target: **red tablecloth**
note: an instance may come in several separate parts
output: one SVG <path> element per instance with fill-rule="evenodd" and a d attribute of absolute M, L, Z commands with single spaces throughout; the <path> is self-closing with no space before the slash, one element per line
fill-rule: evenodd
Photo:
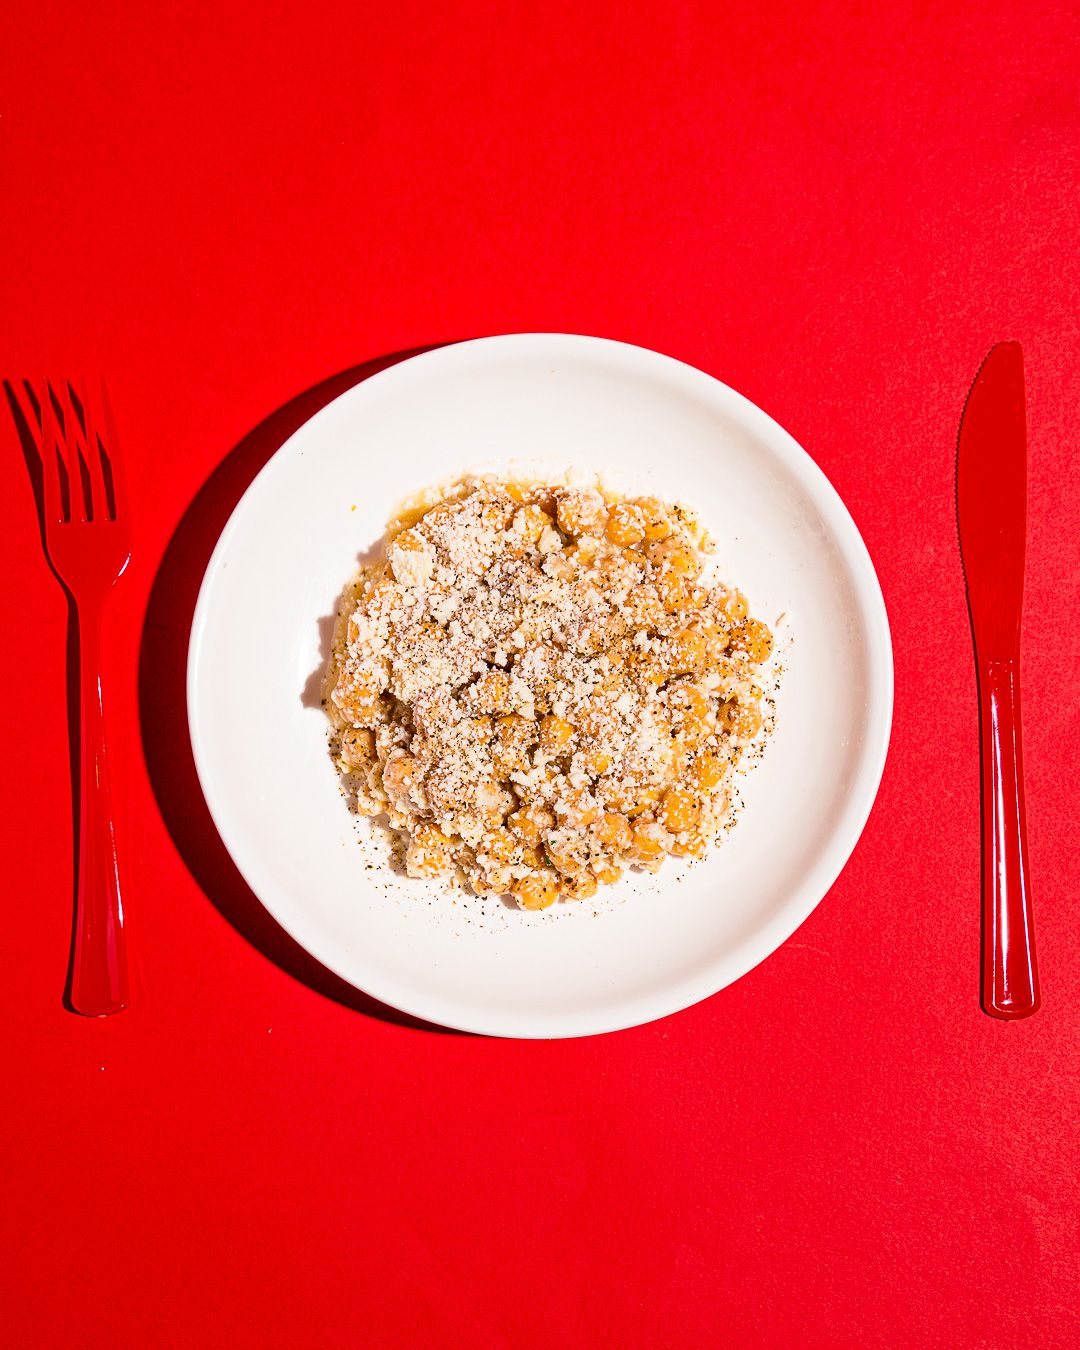
<path fill-rule="evenodd" d="M 0 46 L 0 376 L 103 369 L 111 379 L 137 513 L 135 558 L 108 615 L 106 663 L 122 845 L 140 977 L 137 1007 L 100 1023 L 62 1010 L 72 874 L 64 663 L 66 604 L 42 557 L 29 482 L 3 401 L 3 902 L 0 1169 L 6 1181 L 0 1341 L 16 1347 L 613 1347 L 1069 1347 L 1080 1344 L 1076 774 L 1080 505 L 1075 471 L 1080 372 L 1078 29 L 1066 6 L 1018 1 L 962 5 L 568 3 L 97 5 L 15 1 Z M 577 1043 L 514 1043 L 427 1032 L 376 1015 L 273 932 L 211 836 L 187 758 L 182 683 L 190 605 L 216 529 L 255 467 L 327 391 L 280 409 L 304 391 L 369 359 L 424 344 L 511 330 L 567 330 L 638 342 L 698 365 L 753 398 L 807 446 L 847 501 L 878 566 L 896 641 L 897 701 L 892 750 L 877 805 L 849 867 L 809 922 L 770 960 L 716 998 L 653 1026 Z M 1027 353 L 1031 439 L 1030 546 L 1025 632 L 1028 799 L 1044 1009 L 1026 1024 L 994 1023 L 978 1011 L 978 770 L 973 668 L 955 535 L 952 472 L 961 404 L 983 354 L 999 338 L 1020 338 Z"/>

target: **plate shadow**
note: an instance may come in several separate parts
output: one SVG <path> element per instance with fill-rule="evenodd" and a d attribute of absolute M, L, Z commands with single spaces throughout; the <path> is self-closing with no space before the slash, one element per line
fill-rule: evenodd
<path fill-rule="evenodd" d="M 465 1034 L 408 1016 L 355 989 L 312 957 L 276 923 L 244 880 L 220 838 L 202 794 L 191 749 L 187 717 L 186 674 L 190 630 L 202 578 L 218 538 L 243 493 L 275 452 L 300 426 L 330 401 L 373 375 L 432 347 L 421 347 L 369 361 L 328 378 L 287 402 L 247 434 L 211 475 L 189 505 L 168 544 L 153 583 L 140 642 L 138 691 L 140 728 L 150 781 L 169 834 L 196 882 L 218 910 L 241 936 L 291 977 L 344 1007 L 400 1026 L 447 1034 Z"/>

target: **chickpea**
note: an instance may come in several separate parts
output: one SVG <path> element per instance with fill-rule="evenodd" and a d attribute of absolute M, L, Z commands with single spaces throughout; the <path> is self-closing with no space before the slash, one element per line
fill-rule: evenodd
<path fill-rule="evenodd" d="M 610 732 L 615 715 L 609 705 L 599 698 L 593 698 L 580 714 L 579 721 L 582 732 L 587 736 L 600 740 L 604 738 Z"/>
<path fill-rule="evenodd" d="M 657 628 L 663 619 L 664 607 L 656 595 L 643 587 L 634 589 L 628 598 L 626 605 L 632 627 L 636 630 L 643 629 L 647 630 Z"/>
<path fill-rule="evenodd" d="M 528 767 L 528 758 L 526 752 L 522 750 L 506 750 L 498 746 L 492 752 L 491 761 L 494 774 L 497 780 L 504 783 L 508 782 L 514 773 L 525 771 Z"/>
<path fill-rule="evenodd" d="M 632 831 L 632 840 L 631 855 L 636 862 L 646 864 L 658 862 L 662 859 L 666 850 L 665 846 L 666 842 L 663 829 L 658 823 L 652 820 L 635 821 Z"/>
<path fill-rule="evenodd" d="M 563 885 L 563 894 L 569 900 L 587 900 L 594 897 L 598 888 L 597 878 L 592 874 L 586 871 L 581 871 L 574 876 L 567 878 Z"/>
<path fill-rule="evenodd" d="M 654 652 L 635 649 L 628 656 L 626 664 L 636 680 L 651 686 L 660 686 L 672 673 L 664 661 Z"/>
<path fill-rule="evenodd" d="M 435 524 L 447 520 L 461 511 L 463 503 L 461 499 L 453 497 L 447 497 L 433 505 L 427 510 L 421 512 L 417 519 L 423 519 L 429 524 Z"/>
<path fill-rule="evenodd" d="M 403 754 L 387 762 L 383 770 L 383 787 L 390 797 L 400 799 L 407 797 L 415 779 L 417 770 L 415 757 L 407 754 Z"/>
<path fill-rule="evenodd" d="M 528 767 L 528 760 L 526 752 L 519 750 L 507 750 L 497 747 L 492 752 L 491 761 L 494 774 L 497 780 L 503 783 L 507 783 L 515 772 L 525 771 Z"/>
<path fill-rule="evenodd" d="M 529 847 L 537 847 L 542 833 L 554 826 L 554 816 L 544 808 L 526 807 L 513 812 L 507 819 L 507 826 L 523 844 Z"/>
<path fill-rule="evenodd" d="M 671 788 L 665 794 L 658 813 L 660 822 L 669 833 L 677 834 L 690 830 L 697 824 L 700 814 L 700 808 L 692 793 L 682 788 Z"/>
<path fill-rule="evenodd" d="M 560 874 L 573 875 L 581 871 L 585 865 L 585 858 L 581 856 L 581 850 L 561 837 L 557 831 L 546 838 L 545 849 L 548 860 Z"/>
<path fill-rule="evenodd" d="M 426 847 L 419 843 L 415 842 L 409 845 L 406 851 L 406 872 L 409 877 L 420 879 L 430 879 L 446 873 L 450 868 L 451 863 L 449 851 L 442 847 Z"/>
<path fill-rule="evenodd" d="M 473 685 L 470 692 L 472 705 L 481 713 L 494 714 L 506 714 L 509 707 L 510 677 L 504 670 L 492 669 L 481 675 Z"/>
<path fill-rule="evenodd" d="M 592 535 L 602 532 L 605 510 L 603 500 L 597 492 L 569 490 L 559 496 L 557 511 L 557 520 L 560 528 L 570 536 Z"/>
<path fill-rule="evenodd" d="M 492 826 L 501 825 L 505 819 L 514 802 L 514 795 L 493 782 L 489 781 L 480 784 L 476 792 L 476 812 L 484 822 Z"/>
<path fill-rule="evenodd" d="M 705 840 L 699 833 L 691 832 L 682 839 L 677 839 L 672 846 L 671 851 L 673 855 L 681 857 L 699 858 L 704 854 L 706 845 Z"/>
<path fill-rule="evenodd" d="M 730 643 L 730 636 L 728 630 L 720 623 L 706 623 L 701 625 L 701 629 L 706 641 L 710 656 L 720 656 L 726 652 Z"/>
<path fill-rule="evenodd" d="M 419 847 L 426 849 L 448 848 L 453 840 L 439 827 L 433 823 L 424 823 L 419 826 L 414 833 L 413 840 Z"/>
<path fill-rule="evenodd" d="M 602 545 L 599 539 L 591 535 L 586 534 L 578 538 L 575 545 L 566 551 L 581 568 L 588 568 L 592 566 Z M 598 530 L 602 527 L 598 525 Z"/>
<path fill-rule="evenodd" d="M 663 504 L 655 497 L 636 498 L 633 504 L 637 506 L 644 516 L 644 539 L 650 543 L 666 539 L 671 533 L 671 524 Z"/>
<path fill-rule="evenodd" d="M 538 735 L 538 728 L 535 722 L 515 714 L 507 714 L 498 718 L 494 730 L 498 745 L 492 756 L 493 764 L 496 774 L 505 779 L 513 772 L 527 768 L 527 748 L 536 742 Z"/>
<path fill-rule="evenodd" d="M 548 804 L 552 803 L 559 794 L 563 780 L 563 776 L 559 768 L 553 764 L 548 764 L 534 770 L 530 791 L 537 801 Z"/>
<path fill-rule="evenodd" d="M 394 553 L 426 553 L 431 552 L 431 545 L 424 536 L 410 525 L 408 529 L 404 529 L 390 540 L 390 559 L 389 570 L 390 574 L 394 573 L 393 560 Z"/>
<path fill-rule="evenodd" d="M 687 608 L 690 594 L 690 587 L 685 578 L 670 572 L 662 572 L 656 582 L 656 589 L 665 613 L 679 613 Z"/>
<path fill-rule="evenodd" d="M 485 835 L 477 852 L 486 856 L 498 863 L 506 864 L 512 862 L 516 856 L 520 847 L 519 843 L 509 829 L 499 828 Z"/>
<path fill-rule="evenodd" d="M 701 561 L 691 547 L 688 545 L 679 550 L 673 550 L 667 561 L 667 567 L 674 572 L 691 580 L 695 579 L 700 575 L 702 568 Z"/>
<path fill-rule="evenodd" d="M 540 723 L 539 738 L 541 750 L 546 754 L 556 754 L 568 745 L 573 735 L 573 725 L 561 718 L 553 714 L 544 717 Z"/>
<path fill-rule="evenodd" d="M 731 631 L 731 644 L 737 650 L 743 650 L 752 663 L 760 664 L 768 660 L 772 650 L 773 642 L 771 630 L 757 619 L 747 618 L 736 624 Z"/>
<path fill-rule="evenodd" d="M 595 800 L 586 789 L 572 789 L 564 795 L 562 802 L 556 806 L 556 811 L 567 817 L 574 827 L 581 825 L 586 826 L 593 824 L 599 816 L 599 811 Z"/>
<path fill-rule="evenodd" d="M 388 561 L 395 580 L 406 586 L 420 584 L 430 580 L 435 560 L 434 553 L 429 543 L 416 530 L 406 529 L 396 536 L 388 548 Z"/>
<path fill-rule="evenodd" d="M 583 759 L 586 772 L 593 778 L 597 778 L 606 773 L 613 763 L 612 755 L 603 746 L 593 746 L 584 752 Z"/>
<path fill-rule="evenodd" d="M 669 658 L 671 670 L 677 673 L 695 673 L 704 667 L 707 651 L 706 640 L 702 633 L 693 629 L 688 629 L 672 638 L 669 647 Z"/>
<path fill-rule="evenodd" d="M 386 702 L 381 696 L 382 683 L 377 673 L 371 670 L 345 671 L 341 675 L 332 696 L 343 714 L 357 728 L 372 729 L 385 719 Z"/>
<path fill-rule="evenodd" d="M 732 696 L 732 692 L 739 679 L 739 672 L 734 662 L 728 655 L 718 655 L 709 662 L 709 675 L 715 676 L 717 683 L 714 693 L 722 700 Z"/>
<path fill-rule="evenodd" d="M 529 504 L 519 508 L 514 515 L 511 528 L 514 534 L 526 545 L 533 547 L 538 543 L 545 529 L 553 527 L 554 523 L 553 517 L 536 504 Z"/>
<path fill-rule="evenodd" d="M 530 494 L 534 502 L 554 521 L 557 514 L 558 496 L 558 490 L 543 486 L 534 485 Z"/>
<path fill-rule="evenodd" d="M 519 748 L 527 748 L 538 741 L 539 729 L 536 722 L 514 713 L 499 716 L 495 729 L 495 733 L 501 745 L 506 749 Z"/>
<path fill-rule="evenodd" d="M 500 531 L 504 529 L 511 523 L 513 512 L 513 504 L 507 501 L 503 494 L 488 497 L 483 503 L 480 509 L 479 516 L 481 526 L 491 531 Z"/>
<path fill-rule="evenodd" d="M 694 579 L 701 573 L 701 563 L 689 542 L 676 535 L 648 545 L 646 551 L 650 561 L 664 570 L 690 580 Z"/>
<path fill-rule="evenodd" d="M 595 831 L 596 838 L 606 853 L 615 855 L 624 852 L 630 847 L 632 836 L 630 824 L 622 814 L 607 811 L 596 824 Z"/>
<path fill-rule="evenodd" d="M 647 788 L 631 785 L 615 786 L 610 787 L 606 795 L 606 804 L 611 811 L 630 816 L 643 812 L 659 799 L 659 788 Z"/>
<path fill-rule="evenodd" d="M 652 787 L 638 789 L 630 806 L 626 808 L 625 814 L 632 819 L 651 810 L 660 799 L 660 789 Z"/>
<path fill-rule="evenodd" d="M 375 760 L 375 743 L 373 730 L 348 727 L 341 735 L 341 759 L 348 768 L 365 768 Z"/>
<path fill-rule="evenodd" d="M 705 790 L 714 789 L 723 779 L 726 772 L 726 763 L 719 757 L 710 753 L 703 753 L 695 760 L 691 772 L 697 786 Z"/>
<path fill-rule="evenodd" d="M 642 542 L 645 537 L 645 516 L 639 507 L 627 502 L 615 504 L 609 509 L 606 527 L 606 535 L 610 542 L 623 547 Z"/>
<path fill-rule="evenodd" d="M 608 584 L 614 587 L 629 584 L 637 579 L 637 568 L 629 564 L 626 550 L 618 553 L 610 553 L 599 560 L 598 569 Z M 641 561 L 635 554 L 635 561 Z"/>
<path fill-rule="evenodd" d="M 741 740 L 750 740 L 760 732 L 763 722 L 762 716 L 759 708 L 753 704 L 731 700 L 722 706 L 720 715 L 722 728 Z"/>
<path fill-rule="evenodd" d="M 693 715 L 688 715 L 683 719 L 679 728 L 679 740 L 683 747 L 693 748 L 701 745 L 710 737 L 711 729 L 706 721 Z"/>
<path fill-rule="evenodd" d="M 499 895 L 506 894 L 510 889 L 511 884 L 509 879 L 499 872 L 479 873 L 471 879 L 471 884 L 475 894 L 482 895 L 490 894 Z"/>
<path fill-rule="evenodd" d="M 522 908 L 528 910 L 542 910 L 554 904 L 559 894 L 559 885 L 554 873 L 534 873 L 527 877 L 514 881 L 511 886 L 511 890 Z"/>
<path fill-rule="evenodd" d="M 380 697 L 370 703 L 358 706 L 354 711 L 352 721 L 358 727 L 376 729 L 388 721 L 391 707 L 389 700 Z"/>
<path fill-rule="evenodd" d="M 669 707 L 686 717 L 695 717 L 703 720 L 708 714 L 709 707 L 707 698 L 700 688 L 691 684 L 680 684 L 669 687 Z"/>
<path fill-rule="evenodd" d="M 404 552 L 420 553 L 426 551 L 429 547 L 427 542 L 414 528 L 406 528 L 396 535 L 392 542 L 392 546 Z"/>
<path fill-rule="evenodd" d="M 486 715 L 469 719 L 462 724 L 463 731 L 467 739 L 474 742 L 483 744 L 491 739 L 493 732 L 493 723 L 491 718 Z"/>
<path fill-rule="evenodd" d="M 462 806 L 460 785 L 455 774 L 449 771 L 436 768 L 429 772 L 424 784 L 426 794 L 429 805 L 434 812 L 440 815 L 452 815 Z M 384 769 L 384 786 L 386 782 L 386 773 Z"/>
<path fill-rule="evenodd" d="M 370 585 L 364 597 L 361 607 L 362 612 L 369 617 L 377 613 L 382 604 L 401 592 L 391 577 L 384 575 Z"/>

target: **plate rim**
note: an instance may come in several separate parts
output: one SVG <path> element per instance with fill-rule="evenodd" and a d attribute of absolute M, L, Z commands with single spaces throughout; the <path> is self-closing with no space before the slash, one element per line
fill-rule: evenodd
<path fill-rule="evenodd" d="M 649 348 L 604 337 L 558 332 L 516 332 L 463 340 L 417 352 L 357 382 L 318 409 L 282 442 L 247 486 L 220 533 L 203 574 L 189 634 L 185 694 L 189 738 L 199 784 L 216 830 L 238 871 L 259 902 L 280 926 L 324 967 L 362 993 L 419 1020 L 476 1034 L 524 1040 L 562 1039 L 610 1033 L 655 1021 L 697 1004 L 746 975 L 787 941 L 825 898 L 848 863 L 864 831 L 880 787 L 891 739 L 895 692 L 894 657 L 887 611 L 873 560 L 846 503 L 817 462 L 776 420 L 745 396 L 700 368 Z M 719 971 L 713 962 L 701 973 L 665 986 L 661 991 L 619 1003 L 611 1010 L 535 1014 L 526 1025 L 515 1012 L 477 1018 L 455 1012 L 451 1001 L 434 995 L 426 1004 L 397 994 L 392 981 L 361 983 L 318 939 L 297 931 L 291 910 L 286 916 L 266 893 L 273 890 L 250 864 L 230 827 L 230 815 L 221 809 L 200 743 L 198 684 L 199 660 L 215 584 L 226 562 L 231 536 L 261 484 L 281 466 L 294 442 L 341 400 L 364 388 L 391 383 L 415 365 L 446 365 L 488 350 L 541 343 L 564 345 L 567 355 L 605 350 L 619 360 L 667 370 L 709 397 L 725 401 L 778 455 L 824 517 L 839 548 L 866 636 L 867 724 L 853 782 L 839 821 L 811 872 L 767 924 L 761 926 L 741 949 L 735 971 Z"/>

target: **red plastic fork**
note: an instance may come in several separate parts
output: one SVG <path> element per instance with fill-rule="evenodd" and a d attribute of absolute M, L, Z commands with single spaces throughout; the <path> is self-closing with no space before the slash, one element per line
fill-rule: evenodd
<path fill-rule="evenodd" d="M 50 563 L 75 605 L 78 614 L 81 778 L 78 884 L 70 1001 L 74 1010 L 88 1016 L 103 1016 L 124 1010 L 130 999 L 125 927 L 110 790 L 102 698 L 100 647 L 102 615 L 111 589 L 126 568 L 131 554 L 127 502 L 112 414 L 105 389 L 45 381 L 40 402 L 45 534 Z"/>

